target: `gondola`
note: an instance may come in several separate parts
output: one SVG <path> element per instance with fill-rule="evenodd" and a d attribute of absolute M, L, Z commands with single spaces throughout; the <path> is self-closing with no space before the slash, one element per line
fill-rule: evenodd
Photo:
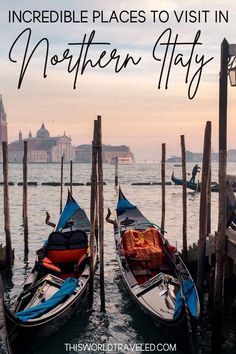
<path fill-rule="evenodd" d="M 6 306 L 6 311 L 8 328 L 12 341 L 17 343 L 16 347 L 23 343 L 26 337 L 28 342 L 33 332 L 33 339 L 36 334 L 49 333 L 51 329 L 56 330 L 72 312 L 85 295 L 89 282 L 89 262 L 90 258 L 89 251 L 89 240 L 90 222 L 85 212 L 77 203 L 69 192 L 66 204 L 54 229 L 41 249 L 37 251 L 36 260 L 34 265 L 29 275 L 24 284 L 21 292 L 14 304 L 11 310 Z M 94 251 L 96 256 L 96 244 Z"/>
<path fill-rule="evenodd" d="M 188 189 L 190 189 L 194 191 L 199 192 L 201 191 L 201 183 L 193 183 L 189 181 L 187 181 L 186 185 Z M 174 172 L 173 171 L 171 179 L 174 184 L 177 185 L 183 185 L 183 180 L 179 179 L 174 176 Z M 211 187 L 211 192 L 219 192 L 219 186 L 216 182 L 212 182 Z M 236 192 L 236 183 L 234 182 L 230 182 L 230 185 L 233 191 Z"/>
<path fill-rule="evenodd" d="M 201 184 L 199 183 L 193 183 L 189 181 L 188 182 L 187 180 L 186 185 L 187 188 L 192 190 L 196 192 L 200 192 Z M 176 185 L 183 185 L 183 180 L 179 179 L 174 176 L 174 172 L 173 171 L 171 178 L 172 182 Z"/>
<path fill-rule="evenodd" d="M 160 231 L 157 226 L 152 223 L 141 213 L 139 209 L 128 201 L 120 189 L 116 212 L 116 216 L 115 220 L 110 220 L 110 209 L 106 220 L 114 225 L 114 232 L 116 252 L 118 262 L 124 282 L 134 300 L 145 312 L 149 314 L 158 325 L 163 324 L 169 326 L 174 326 L 180 324 L 186 316 L 188 320 L 192 318 L 198 319 L 200 312 L 200 304 L 196 288 L 192 278 L 189 272 L 175 248 L 169 244 Z"/>

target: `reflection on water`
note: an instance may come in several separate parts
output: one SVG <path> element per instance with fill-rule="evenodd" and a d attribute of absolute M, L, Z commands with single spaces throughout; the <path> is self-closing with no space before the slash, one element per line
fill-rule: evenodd
<path fill-rule="evenodd" d="M 189 353 L 188 341 L 185 328 L 167 329 L 155 327 L 150 318 L 139 309 L 130 297 L 122 282 L 115 256 L 113 239 L 112 226 L 105 222 L 105 271 L 106 313 L 100 313 L 99 285 L 98 276 L 96 276 L 94 304 L 93 309 L 88 309 L 87 303 L 83 302 L 77 311 L 61 329 L 38 347 L 36 354 L 65 353 L 65 343 L 125 343 L 129 344 L 142 343 L 172 343 L 177 345 L 177 353 Z M 36 250 L 40 247 L 51 231 L 50 227 L 44 224 L 46 210 L 50 212 L 52 221 L 57 220 L 59 213 L 59 207 L 60 187 L 38 186 L 28 188 L 29 210 L 29 250 L 28 261 L 24 255 L 24 236 L 22 226 L 22 187 L 15 185 L 10 188 L 11 225 L 12 241 L 15 252 L 15 261 L 11 277 L 7 274 L 4 278 L 6 282 L 6 299 L 11 305 L 21 288 L 22 284 L 34 262 Z M 131 182 L 154 182 L 160 180 L 160 166 L 156 164 L 137 164 L 129 166 L 119 166 L 119 172 L 120 176 L 119 181 L 126 196 L 141 209 L 144 214 L 154 223 L 159 224 L 161 215 L 161 186 L 131 186 Z M 181 248 L 182 212 L 182 188 L 177 186 L 166 186 L 166 236 L 173 245 L 177 242 L 179 248 Z M 211 353 L 212 328 L 210 327 L 208 319 L 204 317 L 196 326 L 193 332 L 193 343 L 196 353 Z M 31 164 L 28 171 L 29 181 L 43 182 L 60 180 L 60 166 L 53 164 L 44 165 Z M 198 223 L 199 195 L 191 192 L 188 195 L 188 244 L 198 241 Z M 115 208 L 117 197 L 117 191 L 114 187 L 114 165 L 104 165 L 104 179 L 107 184 L 104 188 L 104 198 L 105 208 Z M 236 351 L 235 340 L 236 325 L 232 323 L 236 313 L 225 316 L 225 338 L 221 353 L 232 353 Z M 74 196 L 89 215 L 90 188 L 86 186 L 75 186 L 73 190 Z M 78 164 L 74 166 L 74 181 L 85 183 L 90 180 L 90 165 Z M 22 180 L 22 166 L 17 164 L 11 164 L 9 174 L 9 180 L 16 183 Z M 212 193 L 212 230 L 216 229 L 217 217 L 217 193 Z M 0 208 L 1 242 L 4 242 L 3 215 L 2 202 Z M 167 163 L 167 180 L 170 180 L 173 165 Z M 65 165 L 65 182 L 69 182 L 69 165 Z M 213 180 L 217 180 L 217 165 L 213 165 Z M 229 163 L 229 173 L 233 173 L 235 165 Z M 176 169 L 176 176 L 180 176 L 180 170 Z M 187 169 L 191 171 L 192 166 L 190 163 Z M 66 188 L 63 195 L 66 201 Z"/>

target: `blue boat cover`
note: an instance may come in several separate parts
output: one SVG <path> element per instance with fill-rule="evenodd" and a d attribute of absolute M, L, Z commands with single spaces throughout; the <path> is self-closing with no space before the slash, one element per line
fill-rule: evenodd
<path fill-rule="evenodd" d="M 120 199 L 117 204 L 117 211 L 119 211 L 127 209 L 132 209 L 137 207 L 132 204 L 126 199 Z"/>
<path fill-rule="evenodd" d="M 23 322 L 27 322 L 30 319 L 36 318 L 48 312 L 62 302 L 71 295 L 76 288 L 78 284 L 78 279 L 74 278 L 67 278 L 64 282 L 59 290 L 50 298 L 46 301 L 30 308 L 16 313 L 16 318 Z"/>
<path fill-rule="evenodd" d="M 65 206 L 63 211 L 58 222 L 58 224 L 56 230 L 56 231 L 60 231 L 71 218 L 75 213 L 76 211 L 80 209 L 80 207 L 74 200 L 70 200 Z"/>
<path fill-rule="evenodd" d="M 193 316 L 196 320 L 198 316 L 197 303 L 198 303 L 197 298 L 196 290 L 193 281 L 189 279 L 187 279 L 183 281 L 182 285 L 185 296 L 186 302 L 189 310 L 192 316 Z M 175 308 L 174 317 L 175 321 L 178 318 L 182 311 L 184 305 L 181 293 L 181 288 L 180 288 L 177 294 Z"/>

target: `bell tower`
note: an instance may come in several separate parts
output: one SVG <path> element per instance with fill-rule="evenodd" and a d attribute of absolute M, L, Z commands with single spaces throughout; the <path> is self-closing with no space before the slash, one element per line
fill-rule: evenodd
<path fill-rule="evenodd" d="M 0 95 L 0 144 L 2 144 L 2 142 L 6 142 L 8 141 L 7 128 L 7 119 L 6 121 L 7 116 L 4 108 L 2 99 L 2 95 Z"/>

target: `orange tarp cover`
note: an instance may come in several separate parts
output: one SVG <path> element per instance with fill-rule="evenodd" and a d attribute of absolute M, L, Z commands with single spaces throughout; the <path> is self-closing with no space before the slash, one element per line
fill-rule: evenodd
<path fill-rule="evenodd" d="M 124 232 L 123 239 L 123 245 L 124 249 L 129 256 L 133 258 L 140 259 L 148 259 L 147 266 L 148 269 L 153 269 L 160 268 L 163 262 L 164 255 L 161 242 L 161 237 L 159 231 L 154 228 L 149 228 L 143 231 L 135 230 L 128 230 Z"/>

